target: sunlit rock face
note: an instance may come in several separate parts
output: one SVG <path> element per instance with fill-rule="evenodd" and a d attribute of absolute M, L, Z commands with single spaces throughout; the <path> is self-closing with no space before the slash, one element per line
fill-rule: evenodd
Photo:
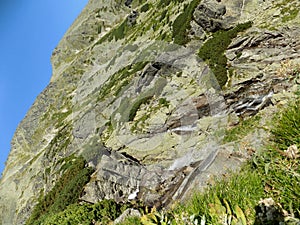
<path fill-rule="evenodd" d="M 4 224 L 23 224 L 30 215 L 41 193 L 48 193 L 63 173 L 63 169 L 72 154 L 84 156 L 88 165 L 96 169 L 82 193 L 81 201 L 94 203 L 106 198 L 126 203 L 133 195 L 148 205 L 164 208 L 174 201 L 188 197 L 192 190 L 204 188 L 211 178 L 239 168 L 264 142 L 268 136 L 268 129 L 263 129 L 274 113 L 292 97 L 299 81 L 300 61 L 300 21 L 298 11 L 288 9 L 298 9 L 300 4 L 298 0 L 282 1 L 226 0 L 162 1 L 158 0 L 144 1 L 107 1 L 91 0 L 54 50 L 52 55 L 53 75 L 50 83 L 38 97 L 17 129 L 12 142 L 11 150 L 0 185 L 0 221 Z M 238 128 L 240 121 L 250 119 L 254 122 L 250 129 L 233 139 L 228 130 Z M 197 52 L 205 47 L 213 49 L 209 42 L 220 44 L 217 50 L 224 49 L 217 57 L 211 49 L 209 58 L 204 61 Z M 231 35 L 239 25 L 252 21 L 252 25 Z M 219 39 L 221 31 L 229 41 L 225 47 Z M 216 69 L 211 67 L 215 60 Z M 219 65 L 221 73 L 216 72 Z"/>

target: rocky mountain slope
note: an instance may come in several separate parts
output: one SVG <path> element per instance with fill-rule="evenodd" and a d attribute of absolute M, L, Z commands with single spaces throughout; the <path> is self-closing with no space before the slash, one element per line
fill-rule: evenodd
<path fill-rule="evenodd" d="M 0 184 L 0 221 L 4 224 L 24 224 L 29 217 L 41 194 L 47 195 L 77 156 L 83 156 L 86 161 L 86 167 L 93 167 L 94 171 L 80 196 L 81 201 L 95 203 L 103 199 L 113 199 L 118 202 L 126 202 L 136 192 L 136 197 L 147 205 L 166 208 L 172 201 L 185 199 L 194 189 L 202 189 L 213 175 L 221 175 L 232 169 L 238 169 L 240 165 L 259 149 L 268 135 L 269 118 L 292 97 L 298 86 L 300 66 L 300 21 L 298 0 L 184 0 L 141 0 L 125 1 L 91 0 L 52 53 L 53 76 L 50 83 L 37 99 L 17 129 L 12 142 L 11 150 Z"/>

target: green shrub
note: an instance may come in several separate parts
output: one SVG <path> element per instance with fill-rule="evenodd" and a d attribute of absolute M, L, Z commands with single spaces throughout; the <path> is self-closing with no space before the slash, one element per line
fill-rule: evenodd
<path fill-rule="evenodd" d="M 144 4 L 141 8 L 141 12 L 147 12 L 150 8 L 150 7 L 149 3 Z"/>
<path fill-rule="evenodd" d="M 166 107 L 169 107 L 170 103 L 171 102 L 165 99 L 167 98 L 160 98 L 159 101 L 159 105 Z"/>
<path fill-rule="evenodd" d="M 45 219 L 43 224 L 46 225 L 83 224 L 86 225 L 94 224 L 95 221 L 99 222 L 102 224 L 109 224 L 113 221 L 119 216 L 120 216 L 123 211 L 131 205 L 127 204 L 121 205 L 112 200 L 103 200 L 95 204 L 90 204 L 86 203 L 82 204 L 73 204 L 69 206 L 63 211 L 51 215 L 46 218 Z"/>
<path fill-rule="evenodd" d="M 214 74 L 219 83 L 221 87 L 225 85 L 228 79 L 227 74 L 227 59 L 224 53 L 226 49 L 227 49 L 233 38 L 235 38 L 239 32 L 241 32 L 251 27 L 252 23 L 248 21 L 247 23 L 239 24 L 234 28 L 229 30 L 220 30 L 214 33 L 211 39 L 210 39 L 203 44 L 198 53 L 198 56 L 204 60 L 207 61 L 210 68 Z"/>
<path fill-rule="evenodd" d="M 46 216 L 47 215 L 59 212 L 65 209 L 68 205 L 73 204 L 77 202 L 82 190 L 84 185 L 88 182 L 93 171 L 92 168 L 85 167 L 86 162 L 83 157 L 78 157 L 72 164 L 65 172 L 58 181 L 52 189 L 47 195 L 43 196 L 43 194 L 40 195 L 38 203 L 34 208 L 32 213 L 29 219 L 27 220 L 26 225 L 36 224 L 40 224 Z"/>
<path fill-rule="evenodd" d="M 184 45 L 189 41 L 188 37 L 187 32 L 190 28 L 190 23 L 192 19 L 195 8 L 199 5 L 200 1 L 201 0 L 193 0 L 189 5 L 185 5 L 184 10 L 175 20 L 173 24 L 173 33 L 172 37 L 174 38 L 174 42 L 175 44 Z"/>

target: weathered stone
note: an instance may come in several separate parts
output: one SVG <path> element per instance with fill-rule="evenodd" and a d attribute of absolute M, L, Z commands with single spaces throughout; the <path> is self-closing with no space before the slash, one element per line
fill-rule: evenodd
<path fill-rule="evenodd" d="M 205 30 L 211 32 L 215 31 L 219 29 L 223 28 L 221 20 L 223 15 L 226 13 L 226 8 L 225 6 L 220 4 L 213 0 L 202 1 L 201 3 L 196 9 L 193 15 L 196 22 L 201 27 Z"/>

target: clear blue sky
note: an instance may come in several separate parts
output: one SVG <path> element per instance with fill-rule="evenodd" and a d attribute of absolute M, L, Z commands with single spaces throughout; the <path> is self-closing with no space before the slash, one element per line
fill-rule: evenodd
<path fill-rule="evenodd" d="M 46 86 L 49 82 L 52 72 L 50 61 L 50 57 L 52 52 L 64 34 L 88 2 L 88 0 L 5 0 L 1 0 L 0 5 L 0 98 L 0 174 L 2 173 L 6 159 L 10 150 L 10 142 L 17 126 L 23 118 L 37 96 Z"/>

